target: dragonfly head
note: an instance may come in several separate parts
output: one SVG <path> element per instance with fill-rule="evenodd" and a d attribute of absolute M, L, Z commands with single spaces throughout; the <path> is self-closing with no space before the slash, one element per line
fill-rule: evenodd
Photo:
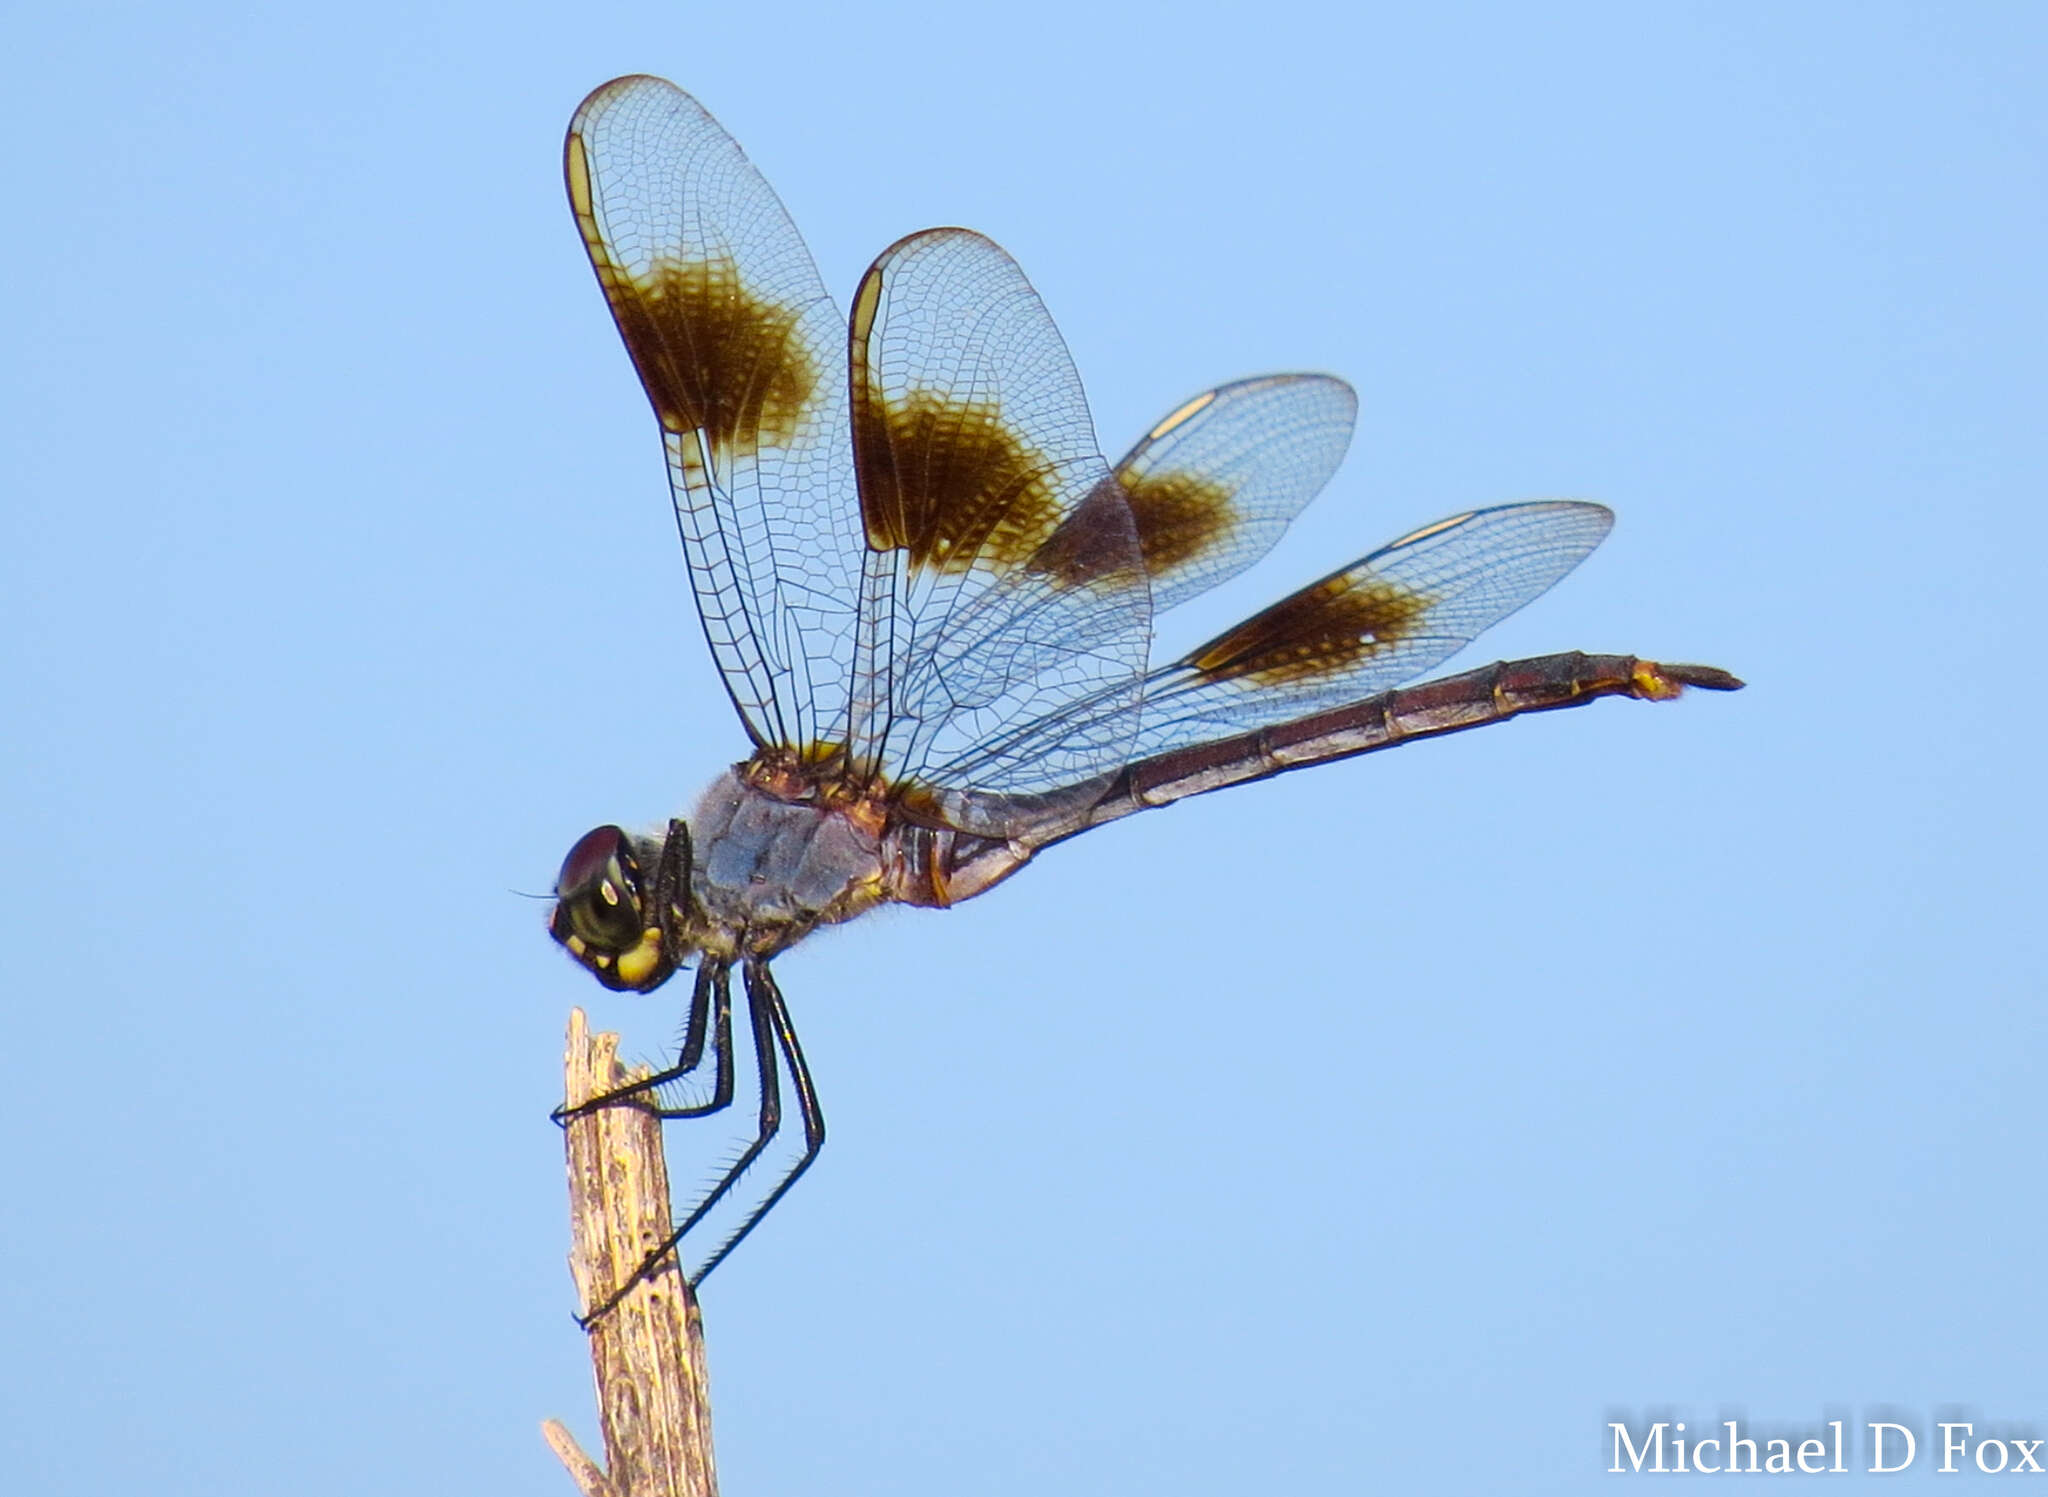
<path fill-rule="evenodd" d="M 688 831 L 676 820 L 666 841 L 632 837 L 617 826 L 600 826 L 580 838 L 566 857 L 556 882 L 556 904 L 549 923 L 550 934 L 606 988 L 649 992 L 667 980 L 690 951 L 686 935 L 690 856 Z"/>

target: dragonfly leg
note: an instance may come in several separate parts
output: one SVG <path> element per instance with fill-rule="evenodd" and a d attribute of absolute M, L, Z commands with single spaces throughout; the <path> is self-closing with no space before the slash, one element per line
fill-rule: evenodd
<path fill-rule="evenodd" d="M 559 1125 L 604 1107 L 628 1103 L 642 1105 L 663 1119 L 705 1116 L 730 1106 L 734 1092 L 729 966 L 708 960 L 698 969 L 684 1042 L 676 1064 L 570 1107 L 565 1105 L 550 1115 Z M 715 1076 L 713 1097 L 706 1102 L 677 1109 L 659 1105 L 659 1088 L 690 1076 L 702 1062 L 708 1034 L 714 1054 Z"/>
<path fill-rule="evenodd" d="M 687 925 L 694 912 L 694 898 L 690 884 L 693 868 L 693 846 L 686 822 L 678 818 L 671 818 L 656 870 L 652 911 L 661 931 L 664 953 L 672 967 L 681 965 L 686 958 L 685 935 Z"/>
<path fill-rule="evenodd" d="M 824 1135 L 812 1085 L 780 994 L 762 961 L 750 958 L 744 969 L 749 1017 L 760 1084 L 760 1100 L 756 1136 L 726 1168 L 721 1177 L 659 1245 L 649 1252 L 630 1277 L 579 1321 L 586 1329 L 614 1308 L 634 1286 L 664 1269 L 678 1243 L 724 1200 L 777 1134 L 782 1120 L 778 1050 L 789 1056 L 804 1116 L 807 1148 L 803 1157 L 691 1281 L 694 1287 L 751 1230 L 815 1157 Z M 700 1115 L 715 1108 L 658 1113 L 665 1117 Z"/>
<path fill-rule="evenodd" d="M 805 1151 L 778 1183 L 696 1273 L 692 1285 L 701 1283 L 775 1206 L 816 1159 L 824 1143 L 826 1128 L 815 1089 L 781 991 L 765 961 L 749 961 L 743 971 L 751 1006 L 763 1005 L 774 1029 L 775 1039 L 790 1070 L 805 1136 Z"/>

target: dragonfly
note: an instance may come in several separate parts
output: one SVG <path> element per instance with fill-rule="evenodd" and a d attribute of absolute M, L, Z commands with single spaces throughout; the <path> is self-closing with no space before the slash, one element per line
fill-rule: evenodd
<path fill-rule="evenodd" d="M 1114 466 L 1100 453 L 1080 379 L 1047 309 L 1016 263 L 991 240 L 964 228 L 934 228 L 899 239 L 872 263 L 842 316 L 786 209 L 731 137 L 696 100 L 664 79 L 629 75 L 597 88 L 575 112 L 564 148 L 568 198 L 597 279 L 656 417 L 702 632 L 753 750 L 707 789 L 691 815 L 641 833 L 606 824 L 575 841 L 556 881 L 550 934 L 607 989 L 648 993 L 695 964 L 688 1016 L 674 1063 L 555 1115 L 560 1123 L 603 1106 L 640 1105 L 667 1119 L 707 1117 L 733 1106 L 736 1087 L 732 970 L 739 969 L 758 1109 L 751 1138 L 633 1274 L 583 1319 L 589 1325 L 664 1266 L 769 1148 L 783 1126 L 786 1072 L 803 1145 L 690 1278 L 698 1284 L 754 1229 L 819 1155 L 826 1123 L 773 962 L 810 933 L 892 903 L 943 909 L 996 887 L 1053 845 L 1134 813 L 1309 766 L 1610 696 L 1655 702 L 1744 684 L 1721 669 L 1578 651 L 1508 662 L 1408 685 L 1563 578 L 1608 534 L 1612 513 L 1590 502 L 1534 502 L 1471 510 L 1419 528 L 1305 586 L 1174 660 L 1152 660 L 1153 619 L 1256 563 L 1333 475 L 1349 444 L 1357 405 L 1348 385 L 1322 374 L 1245 379 L 1198 394 L 1164 416 Z"/>

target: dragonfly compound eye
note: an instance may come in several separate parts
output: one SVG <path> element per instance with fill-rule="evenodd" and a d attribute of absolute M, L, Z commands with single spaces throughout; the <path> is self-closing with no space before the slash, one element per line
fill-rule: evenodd
<path fill-rule="evenodd" d="M 565 860 L 556 883 L 557 905 L 550 922 L 551 933 L 582 963 L 612 986 L 619 961 L 647 943 L 640 870 L 624 833 L 614 825 L 592 830 L 576 843 Z"/>

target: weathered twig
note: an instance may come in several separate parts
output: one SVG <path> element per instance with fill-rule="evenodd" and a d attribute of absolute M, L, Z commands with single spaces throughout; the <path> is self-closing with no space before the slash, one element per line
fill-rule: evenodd
<path fill-rule="evenodd" d="M 624 1300 L 591 1328 L 589 1338 L 608 1470 L 599 1468 L 558 1420 L 544 1421 L 543 1433 L 586 1497 L 716 1497 L 704 1348 L 698 1306 L 678 1267 L 671 1266 L 634 1287 Z M 572 1234 L 570 1266 L 585 1313 L 629 1277 L 672 1227 L 659 1120 L 637 1107 L 607 1107 L 571 1121 L 566 1131 Z M 617 1034 L 591 1034 L 579 1008 L 569 1018 L 566 1101 L 572 1106 L 631 1079 L 616 1060 Z"/>

